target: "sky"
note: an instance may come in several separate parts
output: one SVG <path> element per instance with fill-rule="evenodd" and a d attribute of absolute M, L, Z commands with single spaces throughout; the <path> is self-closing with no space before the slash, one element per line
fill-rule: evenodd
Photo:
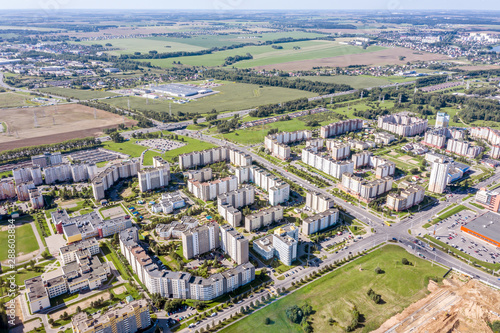
<path fill-rule="evenodd" d="M 22 0 L 18 1 L 6 0 L 0 0 L 0 9 L 40 9 L 44 10 L 75 9 L 162 9 L 198 9 L 221 10 L 246 10 L 297 9 L 322 9 L 326 10 L 357 9 L 405 10 L 412 9 L 439 9 L 460 10 L 464 9 L 479 10 L 500 10 L 500 0 L 418 0 L 352 0 L 348 1 L 332 0 L 311 0 L 305 1 L 291 0 L 186 0 L 182 1 L 176 0 L 148 0 L 144 1 L 134 0 Z"/>

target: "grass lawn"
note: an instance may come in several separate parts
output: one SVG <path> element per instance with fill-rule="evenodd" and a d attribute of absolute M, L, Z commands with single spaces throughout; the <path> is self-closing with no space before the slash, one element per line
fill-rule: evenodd
<path fill-rule="evenodd" d="M 30 224 L 25 224 L 16 228 L 15 236 L 16 246 L 16 256 L 19 256 L 21 254 L 26 254 L 30 253 L 39 249 L 38 243 L 32 228 Z M 0 244 L 8 245 L 8 231 L 6 230 L 0 232 Z M 0 253 L 0 261 L 5 261 L 8 257 L 8 246 L 2 246 Z"/>
<path fill-rule="evenodd" d="M 152 165 L 153 165 L 153 157 L 162 155 L 162 153 L 155 151 L 149 150 L 144 154 L 143 165 L 147 166 Z"/>
<path fill-rule="evenodd" d="M 198 99 L 185 104 L 178 104 L 170 102 L 166 100 L 150 100 L 148 105 L 146 98 L 130 97 L 130 108 L 138 110 L 150 110 L 160 112 L 169 112 L 169 102 L 171 105 L 172 113 L 187 112 L 201 114 L 206 114 L 215 108 L 218 112 L 243 110 L 263 105 L 288 101 L 304 97 L 310 97 L 317 96 L 317 94 L 300 90 L 277 87 L 262 87 L 258 85 L 241 83 L 226 82 L 222 85 L 213 89 L 220 92 L 216 94 Z M 123 97 L 101 101 L 122 108 L 128 108 L 128 97 Z"/>
<path fill-rule="evenodd" d="M 51 87 L 49 88 L 42 88 L 38 89 L 40 92 L 52 94 L 59 96 L 73 98 L 83 100 L 98 98 L 102 98 L 110 96 L 116 96 L 116 94 L 111 92 L 94 90 L 83 90 L 67 88 Z"/>
<path fill-rule="evenodd" d="M 356 332 L 370 332 L 377 328 L 386 320 L 395 314 L 400 312 L 412 303 L 424 297 L 428 293 L 426 288 L 429 277 L 442 277 L 446 270 L 414 256 L 401 247 L 393 245 L 388 245 L 354 261 L 346 266 L 326 275 L 319 279 L 261 310 L 221 331 L 226 333 L 265 332 L 304 332 L 299 325 L 289 323 L 284 310 L 293 305 L 303 306 L 306 302 L 312 306 L 314 312 L 309 318 L 311 322 L 314 332 L 343 332 L 351 319 L 350 309 L 355 305 L 364 319 Z M 371 288 L 382 296 L 383 304 L 376 304 L 367 297 L 367 291 Z M 400 260 L 404 257 L 414 264 L 410 266 L 403 266 Z M 339 324 L 331 327 L 328 323 L 329 318 L 336 320 Z M 385 273 L 377 275 L 374 270 L 378 265 Z M 265 325 L 265 317 L 271 318 L 272 325 Z"/>
<path fill-rule="evenodd" d="M 7 171 L 5 171 L 0 173 L 0 178 L 11 177 L 13 176 L 13 174 L 11 170 Z M 2 124 L 4 124 L 3 122 Z"/>
<path fill-rule="evenodd" d="M 186 136 L 178 135 L 179 139 L 183 138 L 187 145 L 173 150 L 168 151 L 161 155 L 164 159 L 170 161 L 174 161 L 179 155 L 195 151 L 199 151 L 217 147 L 214 145 L 206 142 L 191 138 Z"/>
<path fill-rule="evenodd" d="M 72 300 L 76 299 L 79 295 L 79 293 L 70 294 L 66 293 L 50 299 L 51 306 L 54 306 L 60 304 L 64 304 Z"/>
<path fill-rule="evenodd" d="M 22 106 L 27 105 L 27 106 L 31 105 L 35 105 L 35 103 L 31 103 L 29 101 L 30 97 L 28 96 L 10 92 L 6 92 L 4 93 L 0 93 L 0 108 L 8 108 Z M 34 95 L 33 98 L 35 97 Z"/>
<path fill-rule="evenodd" d="M 112 261 L 115 267 L 119 272 L 121 276 L 124 280 L 128 280 L 130 277 L 126 269 L 121 262 L 114 252 L 113 252 L 108 248 L 107 244 L 103 244 L 101 248 L 105 256 L 108 261 Z"/>
<path fill-rule="evenodd" d="M 103 143 L 103 148 L 118 152 L 127 154 L 131 156 L 132 157 L 139 157 L 142 153 L 143 151 L 147 149 L 148 148 L 134 143 L 135 141 L 133 138 L 132 140 L 119 143 L 116 143 L 112 141 L 107 141 Z"/>

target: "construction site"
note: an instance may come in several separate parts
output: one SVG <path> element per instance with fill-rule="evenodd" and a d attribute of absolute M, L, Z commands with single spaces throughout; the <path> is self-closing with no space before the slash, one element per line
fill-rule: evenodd
<path fill-rule="evenodd" d="M 440 284 L 431 280 L 428 285 L 429 295 L 405 309 L 402 313 L 396 315 L 389 319 L 374 333 L 388 332 L 398 333 L 403 332 L 473 332 L 493 332 L 488 324 L 500 320 L 500 290 L 491 287 L 475 279 L 457 273 L 452 274 Z"/>

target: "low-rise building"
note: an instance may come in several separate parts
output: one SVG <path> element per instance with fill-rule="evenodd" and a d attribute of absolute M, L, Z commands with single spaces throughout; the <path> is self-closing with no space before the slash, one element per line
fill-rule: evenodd
<path fill-rule="evenodd" d="M 151 206 L 151 210 L 155 213 L 159 213 L 162 212 L 166 214 L 171 214 L 174 210 L 185 207 L 186 204 L 184 199 L 179 192 L 170 192 L 166 193 L 163 193 L 160 200 L 156 203 Z"/>

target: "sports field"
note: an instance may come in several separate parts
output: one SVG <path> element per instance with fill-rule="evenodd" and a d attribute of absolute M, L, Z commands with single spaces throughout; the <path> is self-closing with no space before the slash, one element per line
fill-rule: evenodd
<path fill-rule="evenodd" d="M 401 247 L 393 245 L 388 245 L 369 254 L 315 281 L 265 308 L 222 330 L 223 333 L 284 332 L 304 332 L 299 325 L 290 323 L 286 316 L 285 311 L 289 306 L 296 305 L 301 306 L 307 303 L 311 305 L 314 313 L 309 317 L 314 332 L 345 332 L 344 328 L 349 324 L 352 318 L 350 311 L 355 304 L 363 319 L 355 332 L 370 332 L 376 329 L 389 318 L 423 297 L 427 294 L 427 285 L 429 277 L 442 277 L 446 270 L 414 256 Z M 370 288 L 382 297 L 382 304 L 376 304 L 367 296 L 367 292 Z M 401 258 L 407 258 L 413 265 L 402 265 Z M 379 266 L 385 273 L 377 274 L 373 271 Z M 330 318 L 337 322 L 334 326 L 328 323 Z M 271 324 L 265 325 L 266 317 L 270 318 Z"/>
<path fill-rule="evenodd" d="M 150 100 L 148 101 L 144 98 L 134 97 L 130 97 L 130 105 L 131 109 L 144 110 L 151 110 L 161 112 L 169 112 L 169 103 L 171 103 L 172 114 L 175 114 L 179 112 L 205 114 L 216 108 L 217 112 L 244 110 L 267 104 L 283 102 L 296 99 L 303 97 L 312 97 L 318 95 L 313 93 L 294 89 L 275 87 L 260 87 L 259 85 L 229 82 L 226 82 L 222 85 L 213 89 L 220 93 L 198 99 L 185 104 L 178 104 L 170 102 L 166 100 Z M 128 98 L 122 98 L 115 98 L 101 101 L 122 108 L 128 108 Z"/>
<path fill-rule="evenodd" d="M 51 87 L 49 88 L 43 88 L 37 89 L 41 92 L 52 94 L 63 97 L 68 97 L 74 99 L 85 100 L 98 98 L 102 98 L 110 96 L 115 96 L 116 94 L 111 92 L 91 90 L 87 90 L 75 89 L 55 87 Z"/>
<path fill-rule="evenodd" d="M 30 108 L 16 109 L 6 109 L 2 110 L 2 119 L 7 125 L 7 133 L 0 135 L 0 149 L 6 149 L 59 142 L 70 139 L 96 135 L 106 128 L 113 127 L 123 122 L 123 118 L 115 114 L 77 104 L 62 104 L 64 105 Z M 127 119 L 125 121 L 126 125 L 133 125 L 137 122 Z"/>
<path fill-rule="evenodd" d="M 278 44 L 283 49 L 274 49 L 271 45 L 249 46 L 241 48 L 217 52 L 210 54 L 196 56 L 180 57 L 154 60 L 144 59 L 142 61 L 150 61 L 154 65 L 162 67 L 169 67 L 173 66 L 173 61 L 180 61 L 181 64 L 193 66 L 219 66 L 223 65 L 226 58 L 232 56 L 250 53 L 254 59 L 241 61 L 231 65 L 238 68 L 248 68 L 252 67 L 278 64 L 295 61 L 311 60 L 329 57 L 343 56 L 353 54 L 366 53 L 383 50 L 383 47 L 375 46 L 364 49 L 358 46 L 344 45 L 337 41 L 315 40 L 312 41 L 307 41 L 284 43 Z"/>
<path fill-rule="evenodd" d="M 38 243 L 36 239 L 32 228 L 30 224 L 24 224 L 16 228 L 15 236 L 16 252 L 16 257 L 20 255 L 28 254 L 39 249 Z M 5 261 L 8 257 L 8 246 L 6 246 L 8 243 L 8 231 L 7 226 L 3 225 L 2 227 L 2 231 L 0 231 L 0 244 L 2 244 L 0 251 L 0 261 Z"/>

